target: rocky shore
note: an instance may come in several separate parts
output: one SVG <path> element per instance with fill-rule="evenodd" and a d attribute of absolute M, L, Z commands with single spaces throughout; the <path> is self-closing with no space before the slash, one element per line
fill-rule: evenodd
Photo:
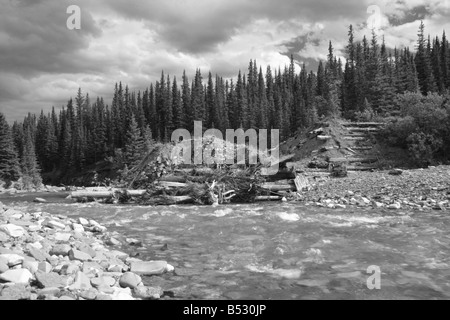
<path fill-rule="evenodd" d="M 108 249 L 106 243 L 114 242 L 105 228 L 93 220 L 68 218 L 61 215 L 54 216 L 44 212 L 26 213 L 4 206 L 0 201 L 0 300 L 136 300 L 159 299 L 165 294 L 163 288 L 145 286 L 142 281 L 144 277 L 174 272 L 174 267 L 164 261 L 144 261 L 134 258 L 123 252 Z"/>
<path fill-rule="evenodd" d="M 307 205 L 339 209 L 344 209 L 349 207 L 374 208 L 383 208 L 393 210 L 417 210 L 421 211 L 434 210 L 450 210 L 450 166 L 439 166 L 425 169 L 405 170 L 394 170 L 375 172 L 357 172 L 349 173 L 349 177 L 330 179 L 317 178 L 315 184 L 311 190 L 299 194 L 297 200 L 302 201 Z"/>

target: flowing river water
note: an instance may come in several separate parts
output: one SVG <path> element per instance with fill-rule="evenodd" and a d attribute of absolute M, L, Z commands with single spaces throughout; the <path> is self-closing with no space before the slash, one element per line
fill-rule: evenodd
<path fill-rule="evenodd" d="M 176 274 L 145 278 L 144 282 L 149 285 L 159 285 L 176 299 L 280 299 L 284 300 L 299 299 L 450 299 L 450 214 L 445 211 L 419 212 L 403 212 L 357 208 L 338 210 L 310 207 L 295 203 L 272 203 L 210 207 L 188 206 L 151 207 L 122 205 L 105 205 L 96 203 L 76 204 L 64 199 L 64 194 L 53 195 L 45 194 L 48 204 L 37 204 L 29 201 L 40 195 L 1 197 L 3 203 L 27 212 L 42 211 L 74 217 L 86 217 L 95 220 L 104 225 L 120 239 L 133 238 L 143 243 L 137 247 L 126 243 L 119 249 L 144 260 L 165 260 L 176 267 Z M 378 266 L 381 271 L 381 288 L 370 290 L 366 284 L 374 272 L 368 273 L 369 266 Z"/>

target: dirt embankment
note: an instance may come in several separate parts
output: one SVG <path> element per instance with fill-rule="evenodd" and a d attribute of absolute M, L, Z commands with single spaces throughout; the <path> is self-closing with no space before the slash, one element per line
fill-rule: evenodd
<path fill-rule="evenodd" d="M 308 129 L 300 131 L 292 137 L 281 144 L 280 149 L 283 154 L 295 154 L 294 162 L 291 165 L 297 168 L 306 168 L 327 170 L 331 163 L 345 163 L 350 171 L 367 171 L 379 169 L 388 169 L 396 167 L 405 168 L 412 168 L 413 166 L 406 150 L 391 147 L 385 144 L 378 136 L 384 125 L 383 123 L 356 123 L 350 122 L 340 119 L 327 119 L 316 124 Z"/>

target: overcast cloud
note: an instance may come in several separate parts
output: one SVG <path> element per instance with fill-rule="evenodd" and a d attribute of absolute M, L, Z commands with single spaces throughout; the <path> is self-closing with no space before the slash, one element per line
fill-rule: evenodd
<path fill-rule="evenodd" d="M 109 104 L 114 83 L 120 81 L 129 85 L 131 89 L 141 90 L 160 77 L 161 70 L 179 78 L 184 69 L 191 78 L 197 67 L 206 75 L 209 70 L 225 77 L 234 77 L 239 70 L 246 70 L 250 59 L 256 59 L 259 66 L 282 67 L 289 62 L 289 55 L 294 54 L 298 64 L 305 63 L 314 68 L 320 60 L 326 59 L 328 40 L 332 40 L 338 55 L 343 55 L 349 24 L 353 24 L 357 32 L 357 38 L 370 33 L 367 22 L 371 14 L 366 11 L 370 5 L 378 5 L 381 10 L 381 24 L 388 47 L 414 46 L 420 20 L 424 19 L 427 34 L 440 35 L 444 29 L 450 32 L 450 1 L 423 0 L 371 1 L 349 0 L 342 1 L 312 0 L 138 0 L 131 1 L 117 0 L 0 0 L 0 112 L 4 112 L 9 120 L 20 120 L 29 112 L 49 111 L 52 106 L 60 108 L 80 87 L 92 97 L 103 96 Z M 67 30 L 67 6 L 74 4 L 81 8 L 81 30 Z"/>

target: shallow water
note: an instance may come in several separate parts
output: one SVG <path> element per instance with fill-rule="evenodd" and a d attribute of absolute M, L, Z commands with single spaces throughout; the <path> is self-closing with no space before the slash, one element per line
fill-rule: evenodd
<path fill-rule="evenodd" d="M 450 299 L 450 214 L 444 212 L 408 212 L 403 216 L 390 211 L 366 209 L 335 210 L 309 207 L 291 203 L 282 204 L 276 203 L 209 207 L 187 206 L 152 207 L 91 204 L 74 204 L 62 200 L 64 196 L 58 195 L 49 200 L 60 203 L 37 204 L 28 202 L 25 196 L 0 200 L 28 212 L 40 211 L 77 217 L 89 217 L 108 227 L 109 231 L 116 232 L 119 239 L 132 238 L 142 241 L 142 246 L 125 246 L 118 248 L 144 260 L 165 260 L 176 267 L 176 275 L 165 275 L 161 277 L 148 277 L 143 280 L 147 285 L 160 285 L 176 298 L 187 299 Z M 381 289 L 368 290 L 367 279 L 373 274 L 366 271 L 371 266 L 378 266 L 381 270 Z"/>

